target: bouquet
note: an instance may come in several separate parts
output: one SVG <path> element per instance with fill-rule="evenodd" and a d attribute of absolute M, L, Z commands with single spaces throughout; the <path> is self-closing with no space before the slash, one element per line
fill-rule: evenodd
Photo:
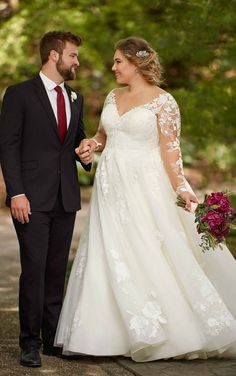
<path fill-rule="evenodd" d="M 214 250 L 218 245 L 221 249 L 222 247 L 221 243 L 225 243 L 225 239 L 230 232 L 231 229 L 236 229 L 236 226 L 232 222 L 236 217 L 236 213 L 233 209 L 230 202 L 229 197 L 232 193 L 228 191 L 224 191 L 222 192 L 216 192 L 209 195 L 205 195 L 204 201 L 200 204 L 196 204 L 196 207 L 194 211 L 195 217 L 195 223 L 197 223 L 197 230 L 199 234 L 202 234 L 201 238 L 202 242 L 200 245 L 204 253 L 207 250 L 212 249 Z M 186 203 L 185 200 L 178 196 L 176 204 L 181 207 L 185 207 Z"/>

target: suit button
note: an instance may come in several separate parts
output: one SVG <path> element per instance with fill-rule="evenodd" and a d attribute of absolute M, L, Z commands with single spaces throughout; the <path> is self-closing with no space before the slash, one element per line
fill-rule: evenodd
<path fill-rule="evenodd" d="M 61 170 L 58 170 L 58 174 L 61 174 Z"/>

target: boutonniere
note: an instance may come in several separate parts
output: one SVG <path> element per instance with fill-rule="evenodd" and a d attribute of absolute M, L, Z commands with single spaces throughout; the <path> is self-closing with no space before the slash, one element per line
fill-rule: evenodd
<path fill-rule="evenodd" d="M 74 102 L 77 98 L 77 94 L 76 93 L 72 91 L 71 94 L 71 101 Z"/>

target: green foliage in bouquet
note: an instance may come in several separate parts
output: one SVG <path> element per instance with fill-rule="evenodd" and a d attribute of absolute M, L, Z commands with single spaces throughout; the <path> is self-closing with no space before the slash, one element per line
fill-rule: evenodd
<path fill-rule="evenodd" d="M 202 243 L 199 244 L 203 251 L 204 252 L 211 249 L 215 250 L 216 246 L 222 248 L 222 244 L 225 243 L 225 239 L 229 234 L 231 229 L 236 229 L 236 226 L 232 222 L 236 217 L 236 213 L 232 207 L 229 198 L 233 193 L 229 191 L 224 191 L 222 192 L 215 192 L 208 195 L 206 194 L 203 202 L 198 204 L 194 212 L 195 216 L 195 222 L 197 225 L 197 231 L 201 236 Z M 179 195 L 176 204 L 181 207 L 185 207 L 186 203 Z"/>

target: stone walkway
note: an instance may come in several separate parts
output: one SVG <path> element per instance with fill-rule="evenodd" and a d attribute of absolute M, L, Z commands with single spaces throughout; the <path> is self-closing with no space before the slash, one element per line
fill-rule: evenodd
<path fill-rule="evenodd" d="M 0 209 L 0 376 L 37 376 L 41 375 L 66 376 L 130 376 L 134 375 L 139 376 L 236 376 L 236 360 L 216 359 L 204 361 L 200 360 L 188 361 L 159 361 L 147 363 L 136 363 L 128 359 L 120 357 L 78 357 L 78 359 L 68 360 L 43 356 L 42 355 L 43 367 L 36 369 L 21 367 L 19 363 L 18 334 L 18 312 L 17 303 L 18 297 L 19 259 L 17 242 L 9 214 L 8 209 Z M 85 202 L 83 206 L 83 210 L 78 213 L 75 228 L 72 245 L 72 254 L 76 249 L 81 229 L 83 225 L 88 206 Z"/>

